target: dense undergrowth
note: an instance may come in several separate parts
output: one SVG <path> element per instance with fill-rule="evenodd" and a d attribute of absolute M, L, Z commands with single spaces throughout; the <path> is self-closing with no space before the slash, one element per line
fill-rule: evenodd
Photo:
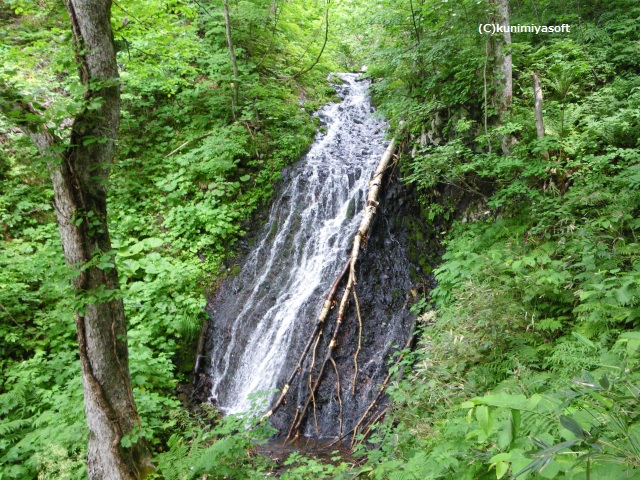
<path fill-rule="evenodd" d="M 198 474 L 195 462 L 178 473 L 183 443 L 210 447 L 214 438 L 226 437 L 225 443 L 216 442 L 219 456 L 208 453 L 208 466 L 215 465 L 221 477 L 253 471 L 257 463 L 246 455 L 252 440 L 234 418 L 215 426 L 187 418 L 174 392 L 179 381 L 190 382 L 197 336 L 204 318 L 205 292 L 227 273 L 222 261 L 234 252 L 231 247 L 244 232 L 250 214 L 267 201 L 282 167 L 298 159 L 311 142 L 316 127 L 310 114 L 333 95 L 325 80 L 331 64 L 325 61 L 295 81 L 286 79 L 314 62 L 321 45 L 315 32 L 322 26 L 323 7 L 310 2 L 282 5 L 258 0 L 234 3 L 231 8 L 232 30 L 240 76 L 234 80 L 228 54 L 221 5 L 205 2 L 141 2 L 113 3 L 112 20 L 122 80 L 122 120 L 117 157 L 112 169 L 109 196 L 110 227 L 127 315 L 131 373 L 135 397 L 143 422 L 142 432 L 156 452 L 173 451 L 169 459 L 158 458 L 159 473 L 173 479 Z M 86 427 L 68 268 L 64 264 L 52 203 L 52 191 L 45 164 L 27 137 L 6 119 L 0 119 L 0 320 L 0 479 L 85 478 Z M 31 97 L 62 138 L 81 102 L 66 11 L 60 2 L 9 0 L 0 6 L 0 22 L 5 40 L 0 47 L 3 62 L 0 78 Z M 238 105 L 232 105 L 233 81 L 240 83 Z"/>
<path fill-rule="evenodd" d="M 511 2 L 511 24 L 571 24 L 571 34 L 513 34 L 514 100 L 510 112 L 500 120 L 494 98 L 502 80 L 493 70 L 494 60 L 489 37 L 477 34 L 477 25 L 488 21 L 490 9 L 485 2 L 376 2 L 383 6 L 365 19 L 381 29 L 372 33 L 372 63 L 368 71 L 377 81 L 373 90 L 383 110 L 396 125 L 401 119 L 410 141 L 403 161 L 406 175 L 421 193 L 426 217 L 452 225 L 444 237 L 446 253 L 435 275 L 438 286 L 422 304 L 419 345 L 405 366 L 412 373 L 392 386 L 393 409 L 371 443 L 361 475 L 393 479 L 562 478 L 585 479 L 640 478 L 640 354 L 640 273 L 638 233 L 640 216 L 640 6 L 634 1 Z M 536 136 L 532 80 L 535 71 L 543 84 L 545 138 Z M 502 152 L 505 135 L 515 139 L 509 153 Z M 473 200 L 465 213 L 456 209 L 461 199 Z"/>

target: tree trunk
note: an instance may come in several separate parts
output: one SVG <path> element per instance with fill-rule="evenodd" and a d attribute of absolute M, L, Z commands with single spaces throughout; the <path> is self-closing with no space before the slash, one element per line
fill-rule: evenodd
<path fill-rule="evenodd" d="M 41 153 L 47 157 L 54 190 L 54 203 L 65 260 L 74 271 L 72 282 L 75 294 L 76 324 L 86 413 L 89 430 L 87 464 L 89 478 L 93 480 L 126 480 L 144 478 L 152 469 L 149 450 L 144 439 L 138 439 L 140 420 L 133 398 L 129 372 L 125 317 L 107 224 L 106 191 L 110 165 L 113 159 L 120 114 L 120 90 L 113 37 L 110 25 L 110 1 L 92 0 L 66 0 L 76 49 L 80 78 L 87 89 L 84 98 L 86 105 L 100 105 L 97 109 L 84 108 L 74 120 L 69 146 L 65 148 L 41 120 L 34 120 L 38 113 L 28 101 L 4 84 L 0 84 L 0 93 L 11 101 L 0 105 L 1 109 L 22 113 L 17 123 L 32 139 Z M 127 434 L 130 445 L 124 448 L 121 441 Z"/>
<path fill-rule="evenodd" d="M 541 139 L 545 137 L 545 132 L 543 120 L 543 95 L 541 87 L 537 73 L 534 72 L 532 76 L 534 95 L 534 108 L 535 112 L 536 124 L 537 137 Z M 549 155 L 548 151 L 544 151 L 544 157 L 549 160 Z"/>
<path fill-rule="evenodd" d="M 502 123 L 503 118 L 510 108 L 512 103 L 512 57 L 508 50 L 511 43 L 509 9 L 509 0 L 490 0 L 495 8 L 497 17 L 496 22 L 503 28 L 502 38 L 498 35 L 494 45 L 496 71 L 498 78 L 496 82 L 496 95 L 494 103 L 497 107 L 498 115 L 498 123 Z M 502 137 L 501 146 L 504 155 L 510 155 L 512 146 L 515 142 L 515 138 L 511 134 L 507 134 Z"/>
<path fill-rule="evenodd" d="M 238 101 L 239 77 L 239 72 L 232 39 L 231 32 L 229 9 L 228 4 L 228 0 L 224 0 L 224 14 L 226 33 L 226 38 L 233 70 L 233 75 L 234 77 L 232 99 L 233 114 L 235 118 Z"/>
<path fill-rule="evenodd" d="M 85 408 L 89 429 L 88 470 L 90 479 L 127 479 L 144 477 L 151 470 L 150 453 L 144 441 L 138 440 L 125 449 L 120 443 L 125 435 L 134 435 L 141 424 L 133 398 L 129 372 L 125 317 L 122 300 L 119 296 L 118 278 L 107 226 L 106 192 L 110 165 L 113 159 L 120 114 L 120 91 L 113 36 L 110 24 L 110 1 L 90 0 L 66 0 L 80 68 L 80 79 L 88 89 L 85 95 L 87 102 L 98 100 L 102 105 L 95 111 L 84 110 L 75 118 L 69 147 L 63 156 L 63 161 L 52 169 L 51 176 L 54 188 L 57 217 L 65 258 L 68 265 L 84 268 L 72 281 L 80 304 L 76 317 L 76 323 L 83 377 Z"/>
<path fill-rule="evenodd" d="M 498 23 L 504 28 L 503 39 L 496 41 L 495 47 L 497 71 L 501 74 L 503 83 L 498 90 L 500 94 L 498 106 L 498 110 L 500 117 L 510 108 L 512 101 L 512 57 L 510 53 L 504 54 L 505 47 L 508 49 L 511 44 L 509 8 L 509 0 L 492 0 L 492 3 L 497 7 Z"/>
<path fill-rule="evenodd" d="M 536 129 L 538 138 L 544 138 L 545 134 L 543 119 L 543 112 L 542 108 L 543 102 L 543 96 L 541 87 L 538 76 L 535 72 L 532 76 L 534 95 L 534 105 L 536 121 Z"/>

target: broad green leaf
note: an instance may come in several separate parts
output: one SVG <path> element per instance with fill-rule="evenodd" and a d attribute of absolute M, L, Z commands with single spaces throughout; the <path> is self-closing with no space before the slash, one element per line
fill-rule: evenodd
<path fill-rule="evenodd" d="M 509 469 L 509 465 L 507 462 L 499 461 L 496 464 L 496 477 L 497 479 L 501 479 L 507 473 Z"/>
<path fill-rule="evenodd" d="M 590 348 L 595 349 L 596 349 L 596 347 L 594 343 L 582 335 L 574 331 L 572 334 L 580 343 Z"/>
<path fill-rule="evenodd" d="M 561 414 L 560 418 L 560 422 L 562 426 L 573 433 L 576 437 L 581 439 L 585 438 L 585 432 L 581 426 L 576 421 L 571 418 Z"/>

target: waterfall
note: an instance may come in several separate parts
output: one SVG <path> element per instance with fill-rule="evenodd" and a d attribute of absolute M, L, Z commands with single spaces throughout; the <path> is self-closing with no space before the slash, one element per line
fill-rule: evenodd
<path fill-rule="evenodd" d="M 370 178 L 386 146 L 384 122 L 372 115 L 374 110 L 367 94 L 368 80 L 359 80 L 357 74 L 340 74 L 344 83 L 335 87 L 342 101 L 330 104 L 317 113 L 322 126 L 311 148 L 302 160 L 285 171 L 281 188 L 272 205 L 267 223 L 256 237 L 255 244 L 237 276 L 222 286 L 210 311 L 212 318 L 208 343 L 208 354 L 211 359 L 208 373 L 212 383 L 211 398 L 223 412 L 230 413 L 248 411 L 251 405 L 250 395 L 259 392 L 270 392 L 264 400 L 270 402 L 295 363 L 314 326 L 323 298 L 345 261 L 360 220 Z M 384 352 L 380 351 L 374 362 L 378 364 L 373 370 L 384 369 Z"/>

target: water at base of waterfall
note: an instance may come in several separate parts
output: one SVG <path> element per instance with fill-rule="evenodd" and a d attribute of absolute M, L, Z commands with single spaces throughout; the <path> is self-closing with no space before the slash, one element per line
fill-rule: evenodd
<path fill-rule="evenodd" d="M 270 402 L 292 369 L 314 326 L 325 295 L 346 260 L 353 237 L 359 224 L 370 178 L 386 146 L 384 122 L 372 115 L 374 109 L 367 94 L 368 80 L 359 80 L 357 74 L 339 74 L 344 84 L 335 86 L 342 102 L 328 105 L 318 112 L 322 126 L 308 154 L 284 173 L 282 186 L 271 208 L 268 221 L 259 234 L 255 244 L 238 275 L 219 292 L 212 316 L 209 351 L 211 359 L 210 374 L 212 382 L 211 398 L 224 413 L 249 412 L 252 394 L 266 391 L 262 398 L 264 403 Z"/>

